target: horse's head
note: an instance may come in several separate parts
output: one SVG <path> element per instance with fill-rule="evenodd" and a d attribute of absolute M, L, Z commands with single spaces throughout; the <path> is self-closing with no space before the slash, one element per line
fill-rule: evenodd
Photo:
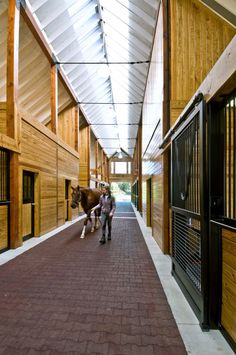
<path fill-rule="evenodd" d="M 80 200 L 81 202 L 81 193 L 79 185 L 76 188 L 72 187 L 71 186 L 72 190 L 72 194 L 71 195 L 72 199 L 71 204 L 71 208 L 73 208 L 73 209 L 78 207 L 79 205 Z"/>

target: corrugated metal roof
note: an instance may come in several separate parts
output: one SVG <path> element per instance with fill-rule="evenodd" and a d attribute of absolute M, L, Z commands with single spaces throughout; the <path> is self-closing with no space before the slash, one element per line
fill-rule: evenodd
<path fill-rule="evenodd" d="M 133 154 L 141 112 L 153 41 L 160 0 L 27 0 L 26 2 L 50 45 L 57 61 L 61 66 L 73 89 L 83 112 L 93 131 L 107 155 L 113 155 L 120 147 L 131 155 Z"/>

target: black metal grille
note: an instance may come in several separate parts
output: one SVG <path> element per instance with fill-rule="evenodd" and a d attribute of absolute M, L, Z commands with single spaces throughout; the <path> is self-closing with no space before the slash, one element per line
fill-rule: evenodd
<path fill-rule="evenodd" d="M 224 152 L 224 213 L 225 217 L 232 219 L 236 219 L 236 96 L 235 92 L 233 96 L 228 97 L 223 109 L 224 117 L 224 130 L 225 134 L 224 139 L 224 143 L 225 147 Z"/>
<path fill-rule="evenodd" d="M 198 113 L 187 126 L 176 138 L 173 142 L 172 155 L 172 167 L 173 181 L 174 183 L 172 187 L 172 204 L 177 207 L 196 213 L 200 214 L 200 193 L 199 150 L 199 117 Z"/>
<path fill-rule="evenodd" d="M 9 155 L 7 151 L 2 149 L 0 149 L 0 202 L 1 204 L 4 203 L 8 202 L 9 198 Z"/>
<path fill-rule="evenodd" d="M 201 238 L 200 221 L 177 213 L 173 212 L 173 222 L 172 226 L 173 230 L 173 256 L 186 274 L 194 286 L 201 292 Z"/>
<path fill-rule="evenodd" d="M 172 274 L 183 289 L 186 296 L 199 319 L 200 323 L 203 328 L 209 328 L 208 297 L 208 257 L 209 253 L 208 248 L 208 173 L 206 161 L 207 155 L 207 125 L 205 111 L 205 103 L 202 99 L 182 118 L 183 122 L 172 138 L 171 157 L 171 183 L 172 192 L 171 196 L 172 220 Z"/>

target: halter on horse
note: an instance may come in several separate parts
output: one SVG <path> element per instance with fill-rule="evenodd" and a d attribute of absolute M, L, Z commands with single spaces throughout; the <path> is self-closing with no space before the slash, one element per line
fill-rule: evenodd
<path fill-rule="evenodd" d="M 94 230 L 93 222 L 91 216 L 91 209 L 96 206 L 99 202 L 99 199 L 102 193 L 99 189 L 93 188 L 80 188 L 79 185 L 75 188 L 72 187 L 72 197 L 71 208 L 75 208 L 79 207 L 79 203 L 81 203 L 81 205 L 86 215 L 87 215 L 84 222 L 84 225 L 80 238 L 84 238 L 85 236 L 85 232 L 88 220 L 91 222 L 91 232 L 95 231 Z M 96 209 L 94 213 L 95 213 L 95 229 L 99 228 L 98 227 L 98 223 L 100 214 L 100 209 Z"/>

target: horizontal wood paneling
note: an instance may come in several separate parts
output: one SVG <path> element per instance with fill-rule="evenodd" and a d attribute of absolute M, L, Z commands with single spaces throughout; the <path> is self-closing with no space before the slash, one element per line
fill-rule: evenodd
<path fill-rule="evenodd" d="M 60 147 L 58 149 L 58 225 L 65 224 L 65 209 L 67 208 L 65 205 L 65 179 L 71 181 L 71 186 L 75 187 L 78 185 L 79 171 L 79 159 L 74 156 L 64 149 Z M 78 216 L 78 210 L 76 209 L 71 212 L 72 219 Z M 69 190 L 69 207 L 70 205 L 70 201 L 71 195 Z"/>
<path fill-rule="evenodd" d="M 232 338 L 236 341 L 236 233 L 228 230 L 222 229 L 222 260 L 223 264 L 222 271 L 222 306 L 221 310 L 222 314 L 221 318 L 221 322 L 224 327 Z"/>
<path fill-rule="evenodd" d="M 79 163 L 78 154 L 74 154 L 69 150 L 65 149 L 62 145 L 58 145 L 55 140 L 51 139 L 50 136 L 44 134 L 45 127 L 40 131 L 39 126 L 35 127 L 24 120 L 22 120 L 21 156 L 19 157 L 20 165 L 26 170 L 37 172 L 38 176 L 39 192 L 39 222 L 38 220 L 39 228 L 38 235 L 41 235 L 65 223 L 65 207 L 64 203 L 65 197 L 65 179 L 70 180 L 72 185 L 75 186 L 78 184 L 79 168 Z M 72 216 L 74 217 L 78 215 L 77 211 L 73 210 Z"/>
<path fill-rule="evenodd" d="M 57 165 L 56 158 L 57 145 L 47 137 L 39 131 L 35 129 L 24 121 L 22 121 L 22 126 L 21 149 L 20 161 L 23 165 L 27 164 L 32 167 L 36 167 L 41 170 L 49 172 L 53 174 L 56 174 Z"/>
<path fill-rule="evenodd" d="M 112 182 L 131 182 L 133 177 L 131 174 L 110 174 L 109 177 L 109 181 Z"/>
<path fill-rule="evenodd" d="M 0 206 L 0 227 L 1 225 L 0 232 L 0 250 L 4 249 L 8 247 L 8 206 Z"/>

